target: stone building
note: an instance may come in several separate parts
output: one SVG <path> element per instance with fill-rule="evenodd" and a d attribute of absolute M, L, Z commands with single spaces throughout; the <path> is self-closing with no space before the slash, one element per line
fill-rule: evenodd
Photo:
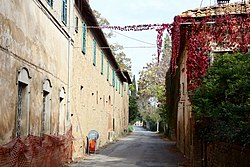
<path fill-rule="evenodd" d="M 55 1 L 51 0 L 13 1 L 1 0 L 0 13 L 0 70 L 0 93 L 2 97 L 0 104 L 0 151 L 0 166 L 6 166 L 19 163 L 18 156 L 25 156 L 25 162 L 35 166 L 42 162 L 38 161 L 45 157 L 51 157 L 51 160 L 43 163 L 57 166 L 69 161 L 73 155 L 78 157 L 83 155 L 86 146 L 85 142 L 87 133 L 93 129 L 100 133 L 99 145 L 104 145 L 113 136 L 121 135 L 127 127 L 128 123 L 128 85 L 131 81 L 127 72 L 121 71 L 110 49 L 101 29 L 89 29 L 88 26 L 98 26 L 87 0 L 65 0 Z M 42 156 L 26 157 L 31 145 L 33 149 L 39 147 Z M 58 164 L 54 164 L 53 154 L 63 157 Z M 16 148 L 22 144 L 26 149 L 12 150 L 13 143 Z M 54 148 L 45 146 L 44 141 L 51 142 Z M 41 146 L 30 141 L 34 138 L 40 141 Z M 15 156 L 10 162 L 6 159 L 14 152 Z M 72 133 L 74 137 L 74 150 L 72 150 Z M 30 160 L 38 158 L 36 162 Z M 49 153 L 49 149 L 55 150 Z M 5 149 L 11 150 L 7 153 Z"/>
<path fill-rule="evenodd" d="M 76 153 L 75 156 L 79 157 L 86 148 L 86 137 L 91 129 L 99 132 L 100 138 L 97 145 L 102 146 L 116 137 L 122 134 L 128 125 L 128 85 L 131 81 L 127 72 L 122 72 L 114 58 L 107 42 L 101 29 L 97 28 L 98 24 L 88 3 L 81 1 L 76 1 L 76 10 L 74 11 L 75 29 L 73 36 L 74 36 L 74 51 L 72 73 L 72 90 L 71 94 L 72 100 L 71 105 L 73 133 Z"/>
<path fill-rule="evenodd" d="M 189 85 L 190 87 L 192 82 L 188 75 L 196 72 L 191 68 L 189 56 L 190 56 L 190 48 L 194 48 L 194 46 L 190 46 L 190 37 L 192 33 L 191 30 L 194 29 L 197 36 L 196 41 L 203 36 L 207 35 L 205 41 L 208 41 L 207 45 L 200 44 L 205 48 L 209 48 L 209 51 L 198 47 L 198 52 L 194 52 L 196 55 L 205 53 L 209 61 L 205 63 L 209 66 L 213 60 L 213 54 L 216 53 L 232 52 L 242 45 L 241 40 L 243 33 L 241 32 L 242 36 L 239 36 L 240 24 L 242 23 L 237 23 L 237 18 L 240 20 L 249 18 L 250 5 L 249 2 L 237 2 L 239 3 L 225 4 L 221 4 L 218 6 L 211 6 L 187 11 L 178 16 L 180 25 L 177 37 L 178 39 L 177 53 L 175 57 L 172 57 L 172 65 L 169 71 L 166 79 L 167 99 L 169 106 L 171 118 L 170 123 L 170 130 L 172 138 L 176 139 L 177 146 L 184 155 L 191 160 L 194 166 L 209 166 L 208 163 L 210 157 L 208 157 L 207 148 L 206 144 L 202 143 L 201 139 L 198 137 L 194 116 L 192 112 L 192 107 L 190 99 Z M 233 18 L 235 22 L 233 26 L 234 32 L 237 32 L 234 35 L 238 36 L 239 41 L 235 40 L 232 46 L 222 45 L 231 42 L 230 33 L 226 37 L 222 38 L 223 40 L 219 45 L 214 36 L 213 32 L 209 34 L 199 34 L 201 29 L 202 25 L 206 25 L 208 27 L 215 27 L 222 23 L 215 22 L 224 18 L 224 16 Z M 205 61 L 197 60 L 197 56 L 192 59 L 201 64 L 196 65 L 201 67 Z M 249 39 L 244 46 L 249 48 Z M 223 23 L 225 29 L 228 25 Z M 222 166 L 223 162 L 217 166 Z M 231 26 L 230 22 L 226 22 Z M 177 43 L 173 42 L 173 46 Z M 196 30 L 195 27 L 199 27 Z M 243 155 L 246 153 L 240 153 Z M 199 40 L 196 44 L 200 42 Z"/>
<path fill-rule="evenodd" d="M 45 1 L 31 1 L 33 2 L 9 1 L 1 0 L 0 14 L 1 25 L 0 29 L 1 53 L 1 86 L 0 90 L 2 98 L 0 105 L 1 113 L 0 124 L 1 128 L 0 133 L 0 143 L 3 144 L 9 141 L 15 137 L 24 137 L 29 134 L 39 136 L 42 134 L 64 134 L 70 125 L 67 108 L 68 84 L 68 71 L 69 57 L 72 53 L 72 47 L 70 47 L 70 36 L 66 21 L 69 17 L 61 18 L 61 3 L 51 5 Z"/>

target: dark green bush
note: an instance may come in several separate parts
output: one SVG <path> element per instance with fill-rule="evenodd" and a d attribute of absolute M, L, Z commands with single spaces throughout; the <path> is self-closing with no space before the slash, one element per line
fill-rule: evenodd
<path fill-rule="evenodd" d="M 204 77 L 202 86 L 196 91 L 192 97 L 193 110 L 195 114 L 196 121 L 199 133 L 202 138 L 207 141 L 222 141 L 240 144 L 246 146 L 250 146 L 250 54 L 245 54 L 238 53 L 234 54 L 215 55 L 215 60 L 212 66 L 208 69 L 207 73 Z"/>

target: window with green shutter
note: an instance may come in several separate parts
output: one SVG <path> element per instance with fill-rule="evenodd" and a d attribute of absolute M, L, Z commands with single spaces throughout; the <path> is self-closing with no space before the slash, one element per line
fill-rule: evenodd
<path fill-rule="evenodd" d="M 85 54 L 86 52 L 86 25 L 83 21 L 82 23 L 82 53 Z"/>
<path fill-rule="evenodd" d="M 115 84 L 115 72 L 113 68 L 112 70 L 112 85 L 114 88 Z"/>
<path fill-rule="evenodd" d="M 104 68 L 103 70 L 104 66 L 104 55 L 102 51 L 101 53 L 101 73 L 103 76 Z"/>
<path fill-rule="evenodd" d="M 118 77 L 116 75 L 115 79 L 116 77 L 116 81 L 115 86 L 117 92 L 118 86 Z"/>
<path fill-rule="evenodd" d="M 110 67 L 108 60 L 107 61 L 107 81 L 109 81 L 109 68 L 110 70 L 109 65 Z"/>
<path fill-rule="evenodd" d="M 124 89 L 126 89 L 122 87 L 125 87 L 125 83 L 122 84 L 121 93 L 122 98 L 124 94 Z"/>
<path fill-rule="evenodd" d="M 93 64 L 95 67 L 96 63 L 96 41 L 97 40 L 93 39 Z"/>
<path fill-rule="evenodd" d="M 120 81 L 118 79 L 118 83 L 119 95 L 121 93 L 120 89 L 121 85 Z"/>
<path fill-rule="evenodd" d="M 53 0 L 47 0 L 47 2 L 52 9 L 53 7 Z"/>
<path fill-rule="evenodd" d="M 62 21 L 66 26 L 67 22 L 67 0 L 62 0 Z"/>
<path fill-rule="evenodd" d="M 78 17 L 76 15 L 75 20 L 75 32 L 79 33 L 78 32 Z"/>

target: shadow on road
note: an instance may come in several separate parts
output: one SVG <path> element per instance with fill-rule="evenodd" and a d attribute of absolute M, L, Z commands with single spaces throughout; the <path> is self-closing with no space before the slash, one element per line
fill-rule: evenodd
<path fill-rule="evenodd" d="M 161 138 L 157 133 L 145 130 L 144 128 L 135 126 L 134 131 L 128 136 L 121 139 L 117 142 L 113 144 L 111 144 L 107 147 L 99 151 L 99 153 L 94 155 L 88 156 L 87 159 L 74 164 L 70 164 L 70 166 L 86 166 L 90 167 L 92 166 L 97 167 L 101 166 L 116 167 L 160 167 L 174 167 L 183 166 L 183 162 L 186 162 L 186 160 L 181 153 L 177 150 L 175 146 L 175 142 L 169 140 L 165 138 Z"/>

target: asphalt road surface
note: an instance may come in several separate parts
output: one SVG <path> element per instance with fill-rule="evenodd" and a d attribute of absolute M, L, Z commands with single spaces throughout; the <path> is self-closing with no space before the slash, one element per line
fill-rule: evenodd
<path fill-rule="evenodd" d="M 87 159 L 78 161 L 77 163 L 73 163 L 67 166 L 78 167 L 79 166 L 86 167 L 176 167 L 180 166 L 185 160 L 181 154 L 177 150 L 175 147 L 175 143 L 171 141 L 161 139 L 159 135 L 153 132 L 147 131 L 140 127 L 134 127 L 134 132 L 127 136 L 128 137 L 123 138 L 117 142 L 109 145 L 98 153 L 88 156 Z"/>

